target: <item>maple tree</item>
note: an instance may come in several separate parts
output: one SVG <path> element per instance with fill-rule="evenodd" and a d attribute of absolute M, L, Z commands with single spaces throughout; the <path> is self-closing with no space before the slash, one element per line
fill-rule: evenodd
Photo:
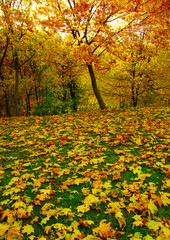
<path fill-rule="evenodd" d="M 46 40 L 43 45 L 41 57 L 38 52 L 35 60 L 34 58 L 33 66 L 32 64 L 31 68 L 37 73 L 36 69 L 33 68 L 37 65 L 38 66 L 37 62 L 41 59 L 40 69 L 42 68 L 44 69 L 42 77 L 41 86 L 40 85 L 40 77 L 36 76 L 37 80 L 37 85 L 35 89 L 35 93 L 37 101 L 37 109 L 41 115 L 41 110 L 45 111 L 47 115 L 49 110 L 50 112 L 49 114 L 63 113 L 69 111 L 77 111 L 79 100 L 81 97 L 81 88 L 79 83 L 78 85 L 78 79 L 81 74 L 78 74 L 79 68 L 79 63 L 73 54 L 71 50 L 71 46 L 69 42 L 65 43 L 59 35 L 54 38 L 46 35 L 44 37 Z M 51 48 L 54 51 L 51 54 Z"/>
<path fill-rule="evenodd" d="M 128 28 L 133 28 L 133 26 L 145 24 L 150 25 L 156 22 L 156 16 L 164 27 L 164 23 L 167 27 L 167 12 L 166 8 L 169 2 L 163 0 L 158 2 L 148 1 L 144 4 L 143 1 L 112 1 L 97 1 L 93 0 L 89 1 L 77 1 L 73 0 L 63 1 L 47 1 L 45 6 L 40 7 L 39 12 L 40 16 L 46 15 L 47 20 L 41 20 L 44 29 L 48 31 L 48 29 L 56 31 L 58 30 L 63 32 L 71 34 L 76 45 L 75 52 L 77 56 L 84 59 L 88 68 L 94 93 L 97 99 L 101 109 L 107 108 L 105 104 L 98 88 L 94 71 L 93 64 L 102 53 L 104 51 L 109 48 L 109 45 L 113 45 L 115 43 L 117 35 L 121 33 Z M 154 30 L 157 34 L 158 27 Z M 165 15 L 160 12 L 164 11 Z M 167 31 L 167 29 L 163 32 Z"/>
<path fill-rule="evenodd" d="M 6 106 L 7 111 L 7 115 L 10 116 L 11 114 L 10 115 L 9 104 L 8 99 L 7 92 L 4 82 L 4 77 L 2 73 L 2 67 L 4 62 L 4 58 L 5 59 L 8 46 L 8 41 L 9 43 L 8 36 L 3 43 L 5 44 L 3 45 L 2 43 L 1 47 L 1 51 L 2 55 L 0 63 L 0 71 L 1 87 L 1 95 L 4 95 Z M 2 49 L 4 49 L 3 53 L 2 54 Z M 1 39 L 2 37 L 2 32 L 1 34 Z"/>
<path fill-rule="evenodd" d="M 125 38 L 125 42 L 124 44 L 121 38 L 118 44 L 119 52 L 115 54 L 119 60 L 117 63 L 118 66 L 116 72 L 119 86 L 122 90 L 121 94 L 124 95 L 124 98 L 127 98 L 127 94 L 131 96 L 131 101 L 134 107 L 136 107 L 139 99 L 145 95 L 145 101 L 147 102 L 149 93 L 154 93 L 156 90 L 157 92 L 161 89 L 163 89 L 163 82 L 165 82 L 168 75 L 164 78 L 165 79 L 161 78 L 161 86 L 160 81 L 161 71 L 164 69 L 163 64 L 160 63 L 160 69 L 157 64 L 157 59 L 160 57 L 161 49 L 156 48 L 153 44 L 148 44 L 148 40 L 144 39 L 146 32 L 139 33 L 139 30 L 135 35 L 131 33 L 131 35 L 129 38 Z M 163 58 L 158 60 L 162 63 Z M 131 91 L 128 94 L 128 88 Z"/>
<path fill-rule="evenodd" d="M 133 27 L 133 29 L 127 29 L 117 38 L 117 42 L 104 54 L 98 64 L 95 64 L 95 68 L 97 72 L 98 78 L 101 78 L 100 83 L 104 92 L 112 101 L 120 99 L 120 106 L 126 106 L 131 100 L 131 104 L 136 107 L 138 102 L 146 105 L 150 103 L 152 104 L 158 100 L 163 101 L 160 95 L 165 96 L 169 91 L 169 84 L 167 84 L 167 78 L 169 78 L 169 71 L 167 71 L 167 66 L 169 61 L 167 56 L 169 51 L 168 48 L 168 42 L 167 35 L 168 33 L 166 24 L 162 30 L 165 33 L 160 37 L 153 40 L 153 35 L 155 39 L 155 33 L 150 26 L 147 24 L 143 26 L 138 25 Z M 164 58 L 161 52 L 165 53 Z M 161 31 L 161 25 L 159 30 Z M 159 42 L 161 37 L 161 43 Z"/>
<path fill-rule="evenodd" d="M 2 98 L 0 102 L 3 116 L 5 108 L 8 116 L 14 115 L 13 109 L 15 109 L 15 115 L 22 114 L 30 115 L 39 103 L 42 110 L 34 111 L 38 114 L 59 113 L 53 109 L 43 110 L 44 107 L 49 108 L 49 102 L 54 103 L 52 108 L 61 108 L 63 112 L 68 109 L 78 109 L 77 102 L 83 88 L 85 94 L 81 108 L 85 109 L 89 106 L 97 105 L 95 99 L 91 96 L 89 82 L 90 78 L 92 89 L 101 108 L 104 109 L 108 104 L 108 97 L 104 92 L 114 92 L 114 94 L 121 97 L 123 102 L 124 94 L 121 90 L 120 81 L 115 84 L 115 89 L 109 89 L 110 81 L 99 79 L 100 86 L 97 84 L 96 77 L 100 79 L 99 69 L 103 69 L 103 72 L 110 74 L 110 69 L 117 70 L 117 60 L 110 55 L 113 54 L 119 59 L 123 54 L 129 55 L 123 64 L 127 71 L 131 63 L 135 60 L 135 67 L 137 62 L 131 55 L 136 55 L 140 47 L 145 51 L 150 48 L 150 43 L 157 50 L 164 46 L 165 52 L 168 45 L 168 13 L 167 8 L 168 4 L 167 0 L 157 1 L 123 1 L 101 1 L 47 1 L 42 3 L 39 1 L 33 2 L 12 0 L 14 1 L 1 1 L 1 12 L 0 16 L 1 20 L 1 50 L 0 74 L 1 94 Z M 143 86 L 148 84 L 146 74 L 141 77 L 143 83 L 139 84 L 139 75 L 136 68 L 136 77 L 127 84 L 127 89 L 131 81 L 131 89 L 134 105 L 136 105 L 138 87 L 140 85 L 140 92 L 144 91 Z M 145 32 L 145 38 L 142 43 L 135 41 L 140 32 Z M 58 103 L 53 99 L 60 91 L 62 96 L 56 97 Z M 61 52 L 68 54 L 63 61 Z M 86 65 L 90 77 L 89 78 L 84 70 Z M 151 50 L 152 58 L 156 59 L 156 55 Z M 100 60 L 105 53 L 105 63 Z M 121 78 L 121 72 L 117 71 L 119 79 Z M 103 101 L 103 96 L 107 99 L 107 104 Z M 126 49 L 130 50 L 131 54 L 127 53 Z M 61 75 L 61 67 L 63 64 L 63 70 Z M 140 54 L 138 54 L 138 61 L 140 58 Z M 56 48 L 52 45 L 56 43 Z M 56 55 L 61 55 L 58 59 Z M 55 94 L 53 89 L 57 89 Z M 125 90 L 129 95 L 129 90 Z M 161 81 L 161 74 L 160 77 L 159 84 Z M 47 92 L 48 98 L 45 98 Z M 50 94 L 53 95 L 50 100 Z M 162 67 L 160 64 L 160 72 Z M 70 77 L 70 84 L 68 80 Z"/>
<path fill-rule="evenodd" d="M 51 103 L 56 106 L 55 112 L 59 111 L 60 105 L 64 104 L 64 91 L 69 93 L 67 93 L 69 99 L 67 108 L 76 110 L 81 92 L 76 89 L 80 89 L 77 83 L 79 64 L 69 49 L 69 43 L 66 44 L 58 34 L 54 37 L 49 36 L 44 32 L 33 33 L 28 33 L 23 36 L 17 46 L 19 55 L 20 63 L 19 76 L 20 80 L 19 89 L 19 93 L 20 109 L 23 115 L 25 111 L 27 116 L 32 112 L 34 108 L 39 108 L 40 104 L 47 98 L 47 91 L 48 95 L 53 94 L 52 99 L 50 100 L 48 108 L 50 108 Z M 3 89 L 8 92 L 10 100 L 10 108 L 11 106 L 11 97 L 14 93 L 13 89 L 15 84 L 14 79 L 15 77 L 13 69 L 13 59 L 11 49 L 9 48 L 5 59 L 5 63 L 2 67 L 2 72 L 4 73 L 10 70 L 10 74 L 5 74 L 3 84 L 7 84 Z M 51 109 L 42 110 L 47 113 L 52 110 L 52 106 Z M 42 114 L 41 109 L 36 114 Z M 9 116 L 8 111 L 9 107 L 6 107 L 8 116 Z M 26 110 L 22 108 L 26 105 Z M 51 53 L 51 48 L 54 51 Z M 65 50 L 67 45 L 67 51 Z M 63 112 L 65 107 L 63 106 Z"/>
<path fill-rule="evenodd" d="M 1 22 L 1 26 L 3 30 L 3 37 L 7 38 L 6 39 L 6 43 L 3 51 L 2 61 L 4 59 L 9 47 L 11 48 L 11 49 L 13 60 L 12 62 L 15 75 L 15 89 L 14 98 L 16 115 L 19 115 L 18 90 L 19 92 L 19 71 L 21 67 L 21 66 L 26 63 L 20 63 L 19 54 L 19 50 L 21 50 L 17 48 L 21 46 L 19 45 L 18 47 L 18 42 L 20 42 L 28 30 L 30 31 L 31 30 L 33 26 L 33 22 L 30 16 L 30 9 L 29 7 L 31 3 L 25 0 L 23 4 L 22 1 L 14 0 L 8 1 L 2 0 L 0 4 L 1 10 L 1 16 L 0 14 Z M 1 68 L 1 79 L 3 83 L 4 81 L 4 75 L 2 72 L 2 65 Z M 7 94 L 5 91 L 5 97 L 7 102 Z M 9 106 L 8 109 L 8 113 L 10 116 L 9 110 Z M 29 61 L 29 59 L 28 58 L 25 62 Z"/>

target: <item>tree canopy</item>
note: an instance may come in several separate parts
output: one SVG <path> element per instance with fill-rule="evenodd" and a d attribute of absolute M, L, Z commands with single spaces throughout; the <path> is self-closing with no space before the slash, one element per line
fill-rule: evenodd
<path fill-rule="evenodd" d="M 168 38 L 169 30 L 168 1 L 164 0 L 160 1 L 155 1 L 125 0 L 121 1 L 113 0 L 106 1 L 86 0 L 67 0 L 26 1 L 13 0 L 9 1 L 1 0 L 0 4 L 1 10 L 0 17 L 1 23 L 0 36 L 1 36 L 0 61 L 0 65 L 1 103 L 4 107 L 7 115 L 11 115 L 11 108 L 15 110 L 15 114 L 18 115 L 23 112 L 22 107 L 26 106 L 26 113 L 31 112 L 32 107 L 39 107 L 46 96 L 46 101 L 51 93 L 53 96 L 50 102 L 58 101 L 65 108 L 66 101 L 69 106 L 74 105 L 73 109 L 78 109 L 78 99 L 81 94 L 73 94 L 73 88 L 78 87 L 76 91 L 80 92 L 79 87 L 89 89 L 89 79 L 95 97 L 101 109 L 106 108 L 108 104 L 105 101 L 102 93 L 106 89 L 101 88 L 98 70 L 104 62 L 102 60 L 106 55 L 108 59 L 103 67 L 109 72 L 111 68 L 115 71 L 119 64 L 120 67 L 126 62 L 124 66 L 127 72 L 131 71 L 133 80 L 128 80 L 131 84 L 131 98 L 135 107 L 138 93 L 138 82 L 144 82 L 140 94 L 149 90 L 145 87 L 148 80 L 147 74 L 143 72 L 139 73 L 135 72 L 137 67 L 144 59 L 146 65 L 149 66 L 151 58 L 154 58 L 163 49 L 167 49 L 169 42 Z M 54 89 L 61 89 L 61 85 L 63 90 L 63 100 L 56 94 Z M 87 76 L 86 67 L 90 76 L 85 80 Z M 131 63 L 132 69 L 128 71 Z M 71 98 L 74 103 L 69 102 Z M 83 96 L 86 100 L 88 96 Z M 113 90 L 118 92 L 117 88 Z"/>

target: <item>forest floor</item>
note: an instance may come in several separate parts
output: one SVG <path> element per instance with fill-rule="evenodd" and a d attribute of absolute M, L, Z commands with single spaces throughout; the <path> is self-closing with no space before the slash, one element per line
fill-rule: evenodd
<path fill-rule="evenodd" d="M 111 110 L 103 111 L 86 112 L 43 117 L 36 117 L 0 118 L 0 239 L 48 240 L 59 239 L 72 240 L 76 239 L 91 240 L 108 239 L 135 240 L 141 239 L 148 240 L 166 240 L 170 238 L 170 216 L 168 211 L 170 202 L 170 180 L 168 176 L 170 171 L 169 161 L 170 157 L 169 147 L 170 141 L 170 121 L 169 108 L 144 108 L 115 111 Z"/>

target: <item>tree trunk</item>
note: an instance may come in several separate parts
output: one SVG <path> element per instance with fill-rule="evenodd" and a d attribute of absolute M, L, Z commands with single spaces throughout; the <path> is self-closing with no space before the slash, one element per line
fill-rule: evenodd
<path fill-rule="evenodd" d="M 64 83 L 62 85 L 63 91 L 62 95 L 63 93 L 62 100 L 63 102 L 67 101 L 67 85 Z M 64 79 L 63 78 L 63 80 L 64 80 Z"/>
<path fill-rule="evenodd" d="M 20 112 L 19 111 L 18 94 L 19 80 L 19 61 L 17 53 L 14 55 L 14 61 L 15 77 L 15 92 L 14 96 L 15 108 L 16 116 L 19 116 Z"/>
<path fill-rule="evenodd" d="M 136 107 L 137 106 L 138 94 L 136 87 L 135 89 L 135 84 L 133 83 L 131 87 L 132 91 L 132 102 L 134 107 Z"/>
<path fill-rule="evenodd" d="M 8 117 L 11 117 L 11 113 L 9 103 L 9 99 L 7 93 L 5 89 L 3 89 L 5 102 L 6 109 L 6 113 Z M 2 81 L 2 88 L 4 85 L 4 77 L 0 71 L 0 77 Z"/>
<path fill-rule="evenodd" d="M 37 86 L 35 83 L 35 93 L 37 104 L 38 106 L 39 99 Z"/>
<path fill-rule="evenodd" d="M 11 114 L 9 105 L 9 101 L 8 96 L 6 91 L 4 89 L 4 94 L 6 109 L 6 113 L 8 117 L 11 117 Z"/>
<path fill-rule="evenodd" d="M 31 109 L 30 98 L 30 93 L 27 93 L 26 91 L 26 116 L 29 116 L 30 114 Z"/>
<path fill-rule="evenodd" d="M 73 105 L 73 110 L 76 111 L 77 111 L 77 107 L 76 92 L 76 85 L 74 80 L 72 80 L 72 82 L 71 80 L 69 84 L 68 82 L 68 86 L 70 90 L 70 94 L 72 99 Z"/>
<path fill-rule="evenodd" d="M 91 79 L 92 87 L 95 95 L 100 107 L 100 109 L 106 109 L 106 105 L 105 104 L 98 88 L 97 85 L 96 79 L 93 68 L 92 63 L 88 64 L 87 65 Z"/>
<path fill-rule="evenodd" d="M 132 64 L 134 68 L 132 72 L 133 81 L 131 86 L 132 94 L 132 102 L 134 107 L 138 106 L 137 105 L 138 95 L 137 89 L 135 83 L 135 77 L 136 73 L 135 66 L 136 68 L 136 63 L 134 63 Z"/>

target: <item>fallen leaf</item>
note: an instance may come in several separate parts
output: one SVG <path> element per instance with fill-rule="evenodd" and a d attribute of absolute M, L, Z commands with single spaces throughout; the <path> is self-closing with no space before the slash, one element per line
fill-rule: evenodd
<path fill-rule="evenodd" d="M 149 210 L 151 214 L 153 214 L 158 211 L 158 209 L 152 200 L 151 198 L 148 205 L 148 210 Z"/>
<path fill-rule="evenodd" d="M 33 226 L 28 224 L 24 226 L 22 232 L 22 233 L 26 233 L 28 235 L 32 233 L 34 233 L 34 228 L 32 227 Z"/>
<path fill-rule="evenodd" d="M 1 237 L 7 232 L 10 227 L 10 225 L 6 224 L 0 224 L 0 237 Z"/>

